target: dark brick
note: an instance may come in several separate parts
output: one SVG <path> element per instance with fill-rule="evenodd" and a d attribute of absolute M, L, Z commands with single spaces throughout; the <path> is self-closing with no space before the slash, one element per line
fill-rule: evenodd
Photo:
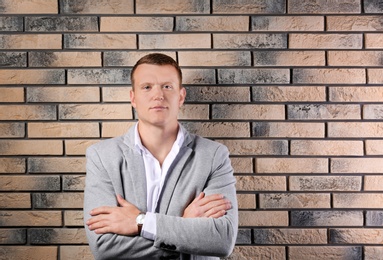
<path fill-rule="evenodd" d="M 367 13 L 383 13 L 383 2 L 380 0 L 365 0 L 363 1 L 364 5 L 364 12 Z"/>
<path fill-rule="evenodd" d="M 290 80 L 290 75 L 288 69 L 218 69 L 218 83 L 221 84 L 288 84 Z"/>
<path fill-rule="evenodd" d="M 270 124 L 266 122 L 256 122 L 258 123 L 253 123 L 252 134 L 253 136 L 264 137 L 268 137 L 270 132 Z"/>
<path fill-rule="evenodd" d="M 186 101 L 191 102 L 246 102 L 250 101 L 250 92 L 249 87 L 233 87 L 217 86 L 219 87 L 213 86 L 202 87 L 194 86 L 186 87 L 187 93 L 186 97 Z"/>
<path fill-rule="evenodd" d="M 289 0 L 288 9 L 288 13 L 302 13 L 306 14 L 310 13 L 314 14 L 319 13 L 360 13 L 361 9 L 360 0 L 335 1 L 321 0 L 311 1 Z"/>
<path fill-rule="evenodd" d="M 23 31 L 23 18 L 21 17 L 0 17 L 0 31 Z"/>
<path fill-rule="evenodd" d="M 367 211 L 366 216 L 366 225 L 369 226 L 383 226 L 383 211 Z"/>
<path fill-rule="evenodd" d="M 96 32 L 98 31 L 98 21 L 97 17 L 81 17 L 70 16 L 66 17 L 25 17 L 25 25 L 26 31 L 43 32 L 47 31 L 48 32 L 57 32 L 61 31 L 68 32 L 80 31 L 89 32 L 91 31 Z"/>
<path fill-rule="evenodd" d="M 130 84 L 130 69 L 68 69 L 68 84 Z"/>
<path fill-rule="evenodd" d="M 363 211 L 292 211 L 291 214 L 291 225 L 294 226 L 335 226 L 339 225 L 352 226 L 363 226 Z"/>
<path fill-rule="evenodd" d="M 13 138 L 24 137 L 25 133 L 25 124 L 23 123 L 0 123 L 0 138 Z"/>
<path fill-rule="evenodd" d="M 238 232 L 236 242 L 237 246 L 239 244 L 251 244 L 251 229 L 239 229 Z"/>
<path fill-rule="evenodd" d="M 232 33 L 230 34 L 213 34 L 213 44 L 215 49 L 227 49 L 225 48 L 234 49 L 251 49 L 255 48 L 260 49 L 270 49 L 268 48 L 277 49 L 287 49 L 287 34 L 248 34 Z"/>
<path fill-rule="evenodd" d="M 63 177 L 63 190 L 66 191 L 80 191 L 84 190 L 85 184 L 85 175 L 68 175 Z"/>
<path fill-rule="evenodd" d="M 86 238 L 84 229 L 70 228 L 64 229 L 47 228 L 43 229 L 29 229 L 29 240 L 31 244 L 84 244 L 88 242 Z"/>
<path fill-rule="evenodd" d="M 25 52 L 0 52 L 0 67 L 26 67 L 27 63 L 26 54 Z"/>
<path fill-rule="evenodd" d="M 26 233 L 27 235 L 26 229 L 0 229 L 0 244 L 25 244 L 27 240 Z M 0 255 L 1 257 L 1 253 Z"/>
<path fill-rule="evenodd" d="M 183 69 L 183 84 L 215 84 L 215 70 L 211 69 Z"/>

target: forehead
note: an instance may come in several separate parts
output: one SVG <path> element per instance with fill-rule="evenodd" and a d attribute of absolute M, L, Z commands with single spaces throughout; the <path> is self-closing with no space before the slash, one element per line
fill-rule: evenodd
<path fill-rule="evenodd" d="M 179 83 L 179 79 L 177 69 L 170 65 L 160 65 L 144 64 L 140 64 L 136 69 L 133 76 L 134 78 L 135 83 L 138 84 L 144 82 L 170 82 Z"/>

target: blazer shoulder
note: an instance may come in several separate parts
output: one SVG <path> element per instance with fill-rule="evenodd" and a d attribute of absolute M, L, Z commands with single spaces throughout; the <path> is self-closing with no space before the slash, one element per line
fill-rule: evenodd
<path fill-rule="evenodd" d="M 193 140 L 192 144 L 193 148 L 197 151 L 205 151 L 206 153 L 213 154 L 217 151 L 219 150 L 225 152 L 225 153 L 228 152 L 228 148 L 223 144 L 213 140 L 203 137 L 196 135 L 192 135 Z"/>
<path fill-rule="evenodd" d="M 127 145 L 124 142 L 124 136 L 118 136 L 120 137 L 116 137 L 108 139 L 103 140 L 92 145 L 87 148 L 87 154 L 89 154 L 93 152 L 95 152 L 102 156 L 103 155 L 108 155 L 122 153 L 122 151 L 127 149 Z"/>

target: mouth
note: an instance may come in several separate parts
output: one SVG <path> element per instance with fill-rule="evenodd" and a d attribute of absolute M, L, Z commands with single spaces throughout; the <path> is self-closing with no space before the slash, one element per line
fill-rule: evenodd
<path fill-rule="evenodd" d="M 153 106 L 155 107 L 150 107 L 150 110 L 161 111 L 161 110 L 165 110 L 168 108 L 165 106 Z"/>

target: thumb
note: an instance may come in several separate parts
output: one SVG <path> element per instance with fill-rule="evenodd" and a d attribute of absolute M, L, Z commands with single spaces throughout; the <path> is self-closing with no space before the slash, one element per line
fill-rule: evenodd
<path fill-rule="evenodd" d="M 129 201 L 128 203 L 119 193 L 117 196 L 117 201 L 119 205 L 120 206 L 125 207 L 123 206 L 127 206 L 129 205 Z"/>
<path fill-rule="evenodd" d="M 196 202 L 204 198 L 205 196 L 204 192 L 202 192 L 192 201 L 195 202 Z"/>

